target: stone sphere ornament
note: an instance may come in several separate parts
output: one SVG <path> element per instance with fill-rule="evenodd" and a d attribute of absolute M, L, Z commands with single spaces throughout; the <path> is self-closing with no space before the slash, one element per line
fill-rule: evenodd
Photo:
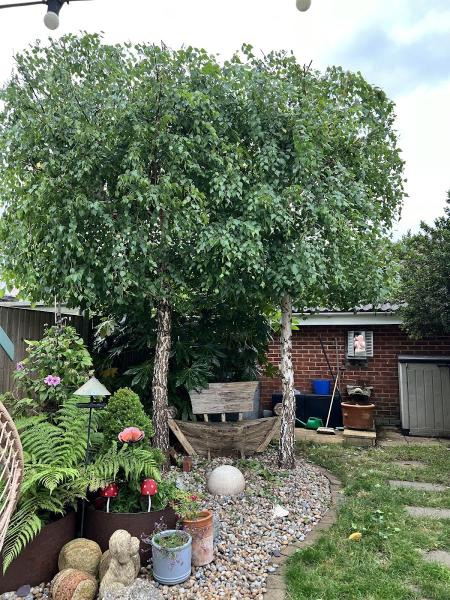
<path fill-rule="evenodd" d="M 101 547 L 94 541 L 83 538 L 79 538 L 66 543 L 60 551 L 58 562 L 58 567 L 60 571 L 68 569 L 72 569 L 84 572 L 96 576 L 98 572 L 99 565 L 102 555 Z"/>
<path fill-rule="evenodd" d="M 225 496 L 229 496 L 236 495 L 244 491 L 245 487 L 245 479 L 241 471 L 236 467 L 229 465 L 222 465 L 215 468 L 209 475 L 207 481 L 207 487 L 210 493 L 214 495 Z"/>
<path fill-rule="evenodd" d="M 299 11 L 304 12 L 308 10 L 310 8 L 311 4 L 311 0 L 296 0 L 296 6 Z"/>
<path fill-rule="evenodd" d="M 55 576 L 51 583 L 51 592 L 53 600 L 94 600 L 97 594 L 98 585 L 94 576 L 88 573 L 75 569 L 69 568 L 61 571 Z"/>

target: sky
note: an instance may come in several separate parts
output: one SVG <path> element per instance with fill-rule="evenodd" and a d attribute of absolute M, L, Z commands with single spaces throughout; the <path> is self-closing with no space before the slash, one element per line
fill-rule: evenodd
<path fill-rule="evenodd" d="M 450 187 L 449 159 L 450 151 L 450 0 L 313 0 L 310 10 L 303 13 L 296 10 L 295 0 L 91 0 L 72 2 L 62 8 L 60 28 L 54 33 L 46 29 L 42 21 L 47 7 L 39 6 L 0 10 L 0 83 L 6 82 L 13 68 L 15 54 L 36 40 L 80 31 L 103 32 L 106 42 L 163 42 L 174 48 L 184 45 L 200 46 L 226 59 L 245 42 L 265 52 L 272 49 L 292 50 L 300 61 L 322 69 L 336 63 L 347 69 L 361 71 L 369 82 L 383 88 L 396 104 L 397 128 L 406 168 L 406 198 L 400 222 L 395 226 L 394 236 L 398 237 L 409 230 L 417 231 L 421 220 L 429 223 L 442 214 L 447 191 Z M 0 0 L 1 5 L 13 0 Z"/>

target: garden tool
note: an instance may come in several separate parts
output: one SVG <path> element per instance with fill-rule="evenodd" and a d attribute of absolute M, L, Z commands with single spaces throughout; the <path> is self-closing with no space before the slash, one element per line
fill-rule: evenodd
<path fill-rule="evenodd" d="M 313 417 L 309 417 L 306 423 L 296 417 L 295 421 L 304 427 L 308 429 L 315 430 L 319 429 L 317 427 L 323 426 L 323 422 L 321 418 Z M 278 416 L 280 416 L 282 412 L 282 405 L 283 404 L 279 403 L 274 406 L 274 413 Z"/>
<path fill-rule="evenodd" d="M 338 385 L 339 379 L 339 361 L 338 344 L 337 339 L 335 339 L 336 353 L 336 369 L 337 367 L 336 376 L 334 379 L 334 384 L 332 396 L 329 409 L 326 423 L 325 427 L 320 427 L 317 429 L 317 433 L 322 434 L 336 435 L 334 428 L 328 426 L 335 396 Z"/>

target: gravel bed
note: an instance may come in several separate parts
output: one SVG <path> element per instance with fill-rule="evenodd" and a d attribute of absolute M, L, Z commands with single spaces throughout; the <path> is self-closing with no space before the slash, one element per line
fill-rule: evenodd
<path fill-rule="evenodd" d="M 282 548 L 296 541 L 301 541 L 328 509 L 331 498 L 328 480 L 314 466 L 299 458 L 293 471 L 282 471 L 276 467 L 276 451 L 269 451 L 259 458 L 242 461 L 223 458 L 214 459 L 209 462 L 201 459 L 194 461 L 192 472 L 179 474 L 179 482 L 188 489 L 205 495 L 205 507 L 213 511 L 220 521 L 220 531 L 216 546 L 214 562 L 205 567 L 194 568 L 191 578 L 181 585 L 172 587 L 158 586 L 166 598 L 173 599 L 211 600 L 216 598 L 237 599 L 262 599 L 268 574 L 276 572 L 278 565 L 272 560 L 280 555 Z M 208 472 L 222 464 L 233 464 L 243 472 L 246 480 L 245 492 L 236 497 L 209 496 L 205 483 Z M 290 511 L 286 517 L 273 517 L 273 509 L 276 504 Z"/>
<path fill-rule="evenodd" d="M 205 501 L 204 506 L 212 511 L 220 524 L 213 563 L 204 567 L 194 568 L 190 579 L 178 586 L 162 586 L 151 580 L 167 599 L 204 600 L 224 599 L 237 600 L 241 599 L 262 600 L 268 574 L 276 572 L 279 566 L 273 560 L 279 557 L 284 546 L 302 540 L 327 510 L 331 499 L 328 480 L 312 465 L 301 459 L 297 459 L 295 470 L 283 471 L 276 467 L 276 452 L 271 450 L 256 459 L 238 460 L 227 458 L 217 458 L 210 461 L 194 459 L 191 473 L 178 473 L 178 484 L 191 492 L 203 494 Z M 209 471 L 222 464 L 232 464 L 242 471 L 246 480 L 246 492 L 234 497 L 210 496 L 206 489 L 206 479 Z M 47 600 L 49 596 L 48 586 L 40 585 L 32 589 L 26 600 Z M 286 517 L 275 517 L 272 512 L 277 504 L 290 512 Z M 151 570 L 142 569 L 141 577 L 151 579 Z M 0 600 L 14 600 L 15 594 L 0 596 Z"/>

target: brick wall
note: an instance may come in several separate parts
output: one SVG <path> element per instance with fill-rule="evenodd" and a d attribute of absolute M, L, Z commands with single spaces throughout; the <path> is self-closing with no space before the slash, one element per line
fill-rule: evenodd
<path fill-rule="evenodd" d="M 322 340 L 334 371 L 336 363 L 334 341 L 337 337 L 340 357 L 340 365 L 346 367 L 342 375 L 342 391 L 345 399 L 346 393 L 345 385 L 364 384 L 373 386 L 372 396 L 376 406 L 377 423 L 396 425 L 400 423 L 400 410 L 397 356 L 401 354 L 416 355 L 450 355 L 450 337 L 418 341 L 411 340 L 395 325 L 374 325 L 366 326 L 362 325 L 355 326 L 304 326 L 293 332 L 293 359 L 295 375 L 295 387 L 303 392 L 311 392 L 311 379 L 330 378 L 326 362 L 319 343 L 319 336 Z M 367 359 L 367 366 L 346 364 L 347 331 L 357 329 L 373 331 L 374 357 Z M 271 409 L 271 393 L 281 391 L 281 380 L 262 377 L 261 396 L 263 408 Z M 275 339 L 269 346 L 268 358 L 273 365 L 278 365 L 280 361 L 278 340 Z"/>

